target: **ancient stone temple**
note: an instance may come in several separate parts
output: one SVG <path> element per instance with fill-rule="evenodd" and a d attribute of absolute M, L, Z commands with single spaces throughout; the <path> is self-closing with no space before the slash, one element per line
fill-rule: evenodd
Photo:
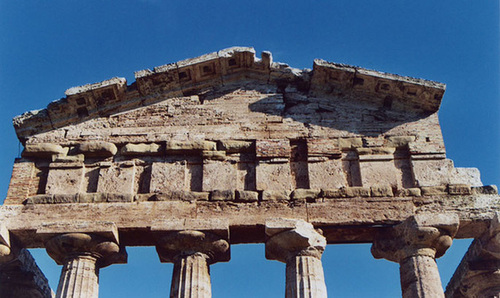
<path fill-rule="evenodd" d="M 230 245 L 244 243 L 266 243 L 266 259 L 286 262 L 286 297 L 327 297 L 321 258 L 324 249 L 339 243 L 373 243 L 372 256 L 400 263 L 402 297 L 498 297 L 500 290 L 500 199 L 495 186 L 482 186 L 477 169 L 455 167 L 447 157 L 437 114 L 445 91 L 444 84 L 318 60 L 314 60 L 313 69 L 300 70 L 272 61 L 271 53 L 263 52 L 259 60 L 252 48 L 237 47 L 135 73 L 136 82 L 129 84 L 122 77 L 68 89 L 64 98 L 50 103 L 45 109 L 28 112 L 14 119 L 15 130 L 24 147 L 22 158 L 16 159 L 7 196 L 0 210 L 0 290 L 16 297 L 52 297 L 46 282 L 25 248 L 43 248 L 63 268 L 56 297 L 98 297 L 98 269 L 127 261 L 126 246 L 155 246 L 161 261 L 175 263 L 170 297 L 211 297 L 209 266 L 214 263 L 230 261 Z M 454 238 L 476 238 L 444 294 L 435 259 L 446 253 Z"/>

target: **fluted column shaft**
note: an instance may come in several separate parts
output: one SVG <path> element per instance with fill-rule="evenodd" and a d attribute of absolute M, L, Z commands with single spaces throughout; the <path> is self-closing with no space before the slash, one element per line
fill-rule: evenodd
<path fill-rule="evenodd" d="M 435 259 L 426 255 L 415 255 L 402 260 L 400 264 L 400 278 L 403 298 L 422 297 L 444 297 L 441 281 L 437 265 Z"/>
<path fill-rule="evenodd" d="M 171 287 L 171 297 L 180 298 L 194 298 L 211 297 L 211 284 L 209 271 L 209 267 L 207 261 L 208 256 L 201 253 L 195 253 L 195 254 L 184 256 L 175 261 Z"/>
<path fill-rule="evenodd" d="M 78 255 L 71 258 L 64 264 L 62 269 L 56 296 L 56 298 L 65 297 L 79 297 L 98 298 L 98 268 L 96 268 L 96 263 L 97 259 L 95 257 L 88 255 Z M 85 292 L 85 296 L 81 295 Z"/>
<path fill-rule="evenodd" d="M 276 228 L 276 222 L 272 223 L 266 223 L 266 232 L 270 237 L 266 244 L 266 258 L 280 261 L 286 263 L 286 285 L 285 298 L 294 298 L 298 297 L 302 298 L 327 297 L 327 293 L 322 264 L 321 257 L 326 245 L 326 239 L 309 223 L 302 221 L 296 221 L 292 222 L 292 226 L 287 225 L 290 221 L 283 222 L 287 227 L 282 229 Z"/>
<path fill-rule="evenodd" d="M 174 298 L 211 298 L 211 286 L 209 265 L 221 261 L 229 261 L 229 243 L 220 236 L 209 232 L 205 232 L 190 230 L 176 232 L 168 233 L 158 241 L 157 250 L 162 262 L 174 262 L 174 268 L 170 296 Z"/>
<path fill-rule="evenodd" d="M 452 238 L 455 234 L 458 228 L 458 217 L 453 214 L 420 214 L 411 217 L 383 235 L 378 235 L 373 244 L 372 249 L 372 253 L 375 258 L 381 258 L 400 263 L 400 272 L 402 295 L 405 298 L 435 298 L 444 297 L 444 294 L 437 265 L 435 259 L 443 255 L 452 243 Z"/>
<path fill-rule="evenodd" d="M 312 256 L 304 256 L 300 255 L 292 258 L 286 263 L 286 297 L 326 297 L 326 286 L 324 280 L 324 275 L 321 260 Z"/>
<path fill-rule="evenodd" d="M 57 236 L 49 240 L 46 244 L 46 248 L 49 255 L 59 264 L 63 265 L 56 295 L 56 298 L 98 298 L 98 282 L 99 268 L 105 267 L 113 262 L 113 257 L 117 255 L 120 250 L 118 245 L 114 242 L 99 236 L 91 234 L 79 233 L 70 233 Z"/>

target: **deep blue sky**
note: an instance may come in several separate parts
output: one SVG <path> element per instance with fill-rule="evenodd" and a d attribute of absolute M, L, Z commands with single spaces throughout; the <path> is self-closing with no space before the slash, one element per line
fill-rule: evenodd
<path fill-rule="evenodd" d="M 299 68 L 311 68 L 314 57 L 387 72 L 439 81 L 448 84 L 439 115 L 449 158 L 459 167 L 479 167 L 484 184 L 500 184 L 500 92 L 499 1 L 402 1 L 398 0 L 364 1 L 181 1 L 174 3 L 159 0 L 87 1 L 63 0 L 41 1 L 14 1 L 0 0 L 0 135 L 3 145 L 1 149 L 0 194 L 5 197 L 14 158 L 18 155 L 18 144 L 11 122 L 11 118 L 28 110 L 44 108 L 49 102 L 64 97 L 64 91 L 71 87 L 104 80 L 115 76 L 126 77 L 129 83 L 133 83 L 135 71 L 201 55 L 235 45 L 255 47 L 256 51 L 271 50 L 275 60 Z M 369 253 L 369 245 L 329 245 L 323 259 L 329 293 L 338 297 L 396 297 L 400 295 L 397 264 L 381 260 L 374 260 Z M 233 246 L 231 262 L 212 266 L 213 297 L 281 297 L 284 292 L 284 264 L 265 260 L 263 245 Z M 115 265 L 101 271 L 101 297 L 166 297 L 170 283 L 171 265 L 160 264 L 153 248 L 129 248 L 129 265 Z M 455 241 L 454 246 L 439 263 L 444 285 L 449 280 L 469 241 Z M 35 252 L 54 289 L 58 283 L 59 268 L 41 252 Z"/>

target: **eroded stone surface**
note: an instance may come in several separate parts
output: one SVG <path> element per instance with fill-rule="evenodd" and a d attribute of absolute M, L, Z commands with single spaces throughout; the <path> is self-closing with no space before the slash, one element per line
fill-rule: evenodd
<path fill-rule="evenodd" d="M 444 297 L 438 269 L 436 264 L 435 259 L 443 255 L 450 246 L 458 228 L 458 224 L 459 220 L 457 214 L 420 214 L 409 218 L 401 224 L 392 229 L 392 235 L 381 235 L 374 242 L 372 248 L 372 253 L 375 258 L 383 258 L 400 263 L 400 272 L 402 291 L 403 297 Z"/>
<path fill-rule="evenodd" d="M 285 297 L 327 297 L 327 293 L 321 261 L 321 256 L 326 246 L 326 238 L 317 232 L 311 224 L 304 221 L 300 221 L 283 219 L 277 219 L 266 222 L 266 234 L 270 237 L 266 242 L 266 258 L 273 260 L 277 260 L 286 263 L 286 286 Z"/>
<path fill-rule="evenodd" d="M 59 264 L 63 265 L 60 279 L 56 295 L 56 297 L 87 297 L 98 298 L 98 281 L 99 269 L 113 263 L 113 258 L 119 253 L 120 249 L 118 245 L 114 242 L 96 235 L 80 233 L 70 233 L 57 236 L 51 239 L 46 243 L 47 253 Z"/>
<path fill-rule="evenodd" d="M 16 133 L 25 147 L 22 159 L 16 160 L 5 205 L 0 210 L 0 219 L 21 245 L 43 248 L 48 238 L 68 233 L 70 221 L 112 221 L 128 245 L 155 245 L 159 231 L 153 227 L 164 220 L 184 220 L 185 230 L 212 233 L 203 229 L 202 220 L 227 219 L 232 235 L 218 236 L 227 243 L 265 242 L 266 236 L 261 230 L 269 219 L 286 217 L 293 221 L 305 219 L 324 229 L 326 237 L 322 238 L 310 226 L 290 225 L 279 234 L 297 236 L 281 243 L 281 250 L 294 243 L 291 239 L 327 239 L 331 242 L 372 242 L 377 234 L 397 224 L 390 237 L 409 242 L 410 250 L 393 241 L 382 248 L 378 239 L 379 255 L 401 262 L 404 293 L 414 293 L 420 285 L 410 280 L 435 279 L 434 257 L 444 252 L 457 228 L 454 223 L 442 225 L 422 214 L 458 213 L 460 224 L 456 237 L 476 237 L 487 229 L 493 213 L 500 210 L 500 198 L 495 186 L 482 186 L 477 169 L 457 168 L 447 159 L 437 113 L 445 88 L 443 84 L 318 60 L 313 61 L 313 69 L 299 70 L 273 60 L 270 52 L 264 52 L 259 60 L 252 48 L 234 47 L 205 55 L 136 72 L 136 82 L 128 86 L 125 79 L 119 78 L 68 89 L 65 98 L 50 103 L 46 109 L 26 113 L 13 119 Z M 320 261 L 321 245 L 297 240 L 299 244 L 308 247 L 287 261 L 287 281 L 287 295 L 326 296 Z M 182 282 L 181 271 L 200 269 L 200 295 L 209 296 L 208 264 L 213 256 L 199 246 L 199 251 L 176 265 L 176 294 L 197 286 Z M 423 291 L 434 297 L 437 284 L 422 285 Z M 81 259 L 73 265 L 89 267 L 93 260 Z M 415 232 L 424 239 L 411 238 L 408 231 Z M 84 235 L 94 231 L 72 230 Z M 7 256 L 8 244 L 0 242 Z M 200 221 L 186 225 L 188 219 Z M 170 225 L 164 232 L 173 232 Z M 282 236 L 275 235 L 270 243 Z"/>

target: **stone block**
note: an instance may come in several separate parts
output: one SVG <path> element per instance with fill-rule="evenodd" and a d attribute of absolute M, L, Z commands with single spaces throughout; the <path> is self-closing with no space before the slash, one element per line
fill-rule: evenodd
<path fill-rule="evenodd" d="M 326 189 L 333 189 L 343 187 L 348 185 L 347 179 L 347 175 L 343 169 L 343 165 L 341 160 L 334 159 L 334 160 L 327 159 L 326 161 L 314 162 L 308 162 L 308 168 L 309 184 L 311 188 Z"/>
<path fill-rule="evenodd" d="M 237 187 L 237 169 L 235 164 L 227 162 L 213 161 L 205 161 L 203 164 L 203 174 L 202 191 L 208 191 L 224 189 L 230 189 L 235 190 Z"/>
<path fill-rule="evenodd" d="M 389 160 L 393 159 L 392 155 L 394 154 L 396 148 L 392 147 L 374 147 L 370 148 L 356 148 L 356 152 L 360 155 L 374 155 L 372 156 L 366 156 L 360 157 L 360 159 L 365 160 Z"/>
<path fill-rule="evenodd" d="M 129 193 L 128 194 L 122 193 L 107 193 L 106 196 L 106 202 L 111 202 L 109 203 L 118 202 L 133 202 L 134 198 L 134 195 Z"/>
<path fill-rule="evenodd" d="M 356 138 L 358 137 L 354 138 L 340 138 L 339 141 L 339 145 L 340 149 L 349 149 L 361 147 L 363 146 L 363 143 L 362 138 Z"/>
<path fill-rule="evenodd" d="M 288 139 L 270 139 L 266 140 L 256 140 L 256 154 L 257 158 L 289 158 L 291 153 L 291 148 L 290 143 Z"/>
<path fill-rule="evenodd" d="M 415 141 L 416 137 L 414 136 L 388 136 L 386 142 L 387 146 L 394 147 L 401 147 L 406 146 L 410 143 L 414 141 Z"/>
<path fill-rule="evenodd" d="M 69 220 L 60 220 L 53 222 L 45 222 L 36 230 L 36 234 L 44 238 L 49 238 L 49 239 L 55 235 L 62 233 L 93 233 L 111 239 L 116 243 L 119 243 L 119 238 L 118 229 L 115 223 L 106 221 L 99 221 L 95 220 L 91 221 Z"/>
<path fill-rule="evenodd" d="M 93 197 L 93 203 L 103 203 L 107 202 L 107 194 L 105 193 L 95 193 Z"/>
<path fill-rule="evenodd" d="M 155 194 L 151 196 L 150 196 L 148 200 L 153 201 L 163 201 L 173 200 L 196 201 L 208 201 L 209 199 L 209 192 L 204 192 L 184 191 L 169 191 L 165 193 Z"/>
<path fill-rule="evenodd" d="M 202 154 L 203 159 L 206 160 L 215 160 L 222 161 L 226 160 L 226 152 L 224 151 L 203 151 Z"/>
<path fill-rule="evenodd" d="M 97 192 L 102 193 L 133 194 L 135 174 L 136 169 L 134 164 L 123 163 L 121 164 L 113 164 L 108 167 L 100 167 L 99 171 L 99 175 L 97 187 Z"/>
<path fill-rule="evenodd" d="M 326 198 L 344 198 L 365 197 L 370 197 L 371 193 L 371 191 L 369 187 L 342 187 L 338 189 L 323 189 L 321 192 L 320 196 L 322 196 Z"/>
<path fill-rule="evenodd" d="M 446 185 L 450 183 L 450 179 L 451 169 L 453 168 L 453 164 L 451 160 L 443 159 L 439 159 L 437 160 L 412 160 L 411 162 L 415 179 L 418 186 L 422 187 L 440 185 Z"/>
<path fill-rule="evenodd" d="M 53 197 L 53 203 L 56 204 L 78 203 L 78 195 L 76 194 L 54 194 Z"/>
<path fill-rule="evenodd" d="M 235 190 L 213 190 L 212 192 L 211 190 L 210 199 L 212 201 L 234 201 L 235 199 Z"/>
<path fill-rule="evenodd" d="M 141 202 L 152 201 L 151 199 L 154 195 L 146 193 L 147 194 L 141 193 L 137 194 L 135 194 L 133 199 L 135 203 L 136 202 Z"/>
<path fill-rule="evenodd" d="M 472 187 L 471 189 L 471 193 L 477 195 L 482 194 L 493 195 L 498 194 L 498 190 L 496 185 L 486 185 L 488 186 Z"/>
<path fill-rule="evenodd" d="M 338 198 L 345 197 L 345 192 L 340 190 L 341 189 L 322 189 L 321 194 L 320 192 L 320 197 L 329 198 Z"/>
<path fill-rule="evenodd" d="M 404 188 L 402 189 L 397 189 L 396 193 L 394 195 L 398 197 L 415 196 L 421 196 L 421 189 L 419 188 Z"/>
<path fill-rule="evenodd" d="M 440 195 L 447 195 L 447 186 L 429 186 L 427 187 L 421 187 L 422 194 L 423 196 Z"/>
<path fill-rule="evenodd" d="M 253 191 L 237 190 L 236 193 L 236 199 L 237 201 L 248 202 L 254 202 L 258 201 L 258 196 L 259 196 L 258 192 Z"/>
<path fill-rule="evenodd" d="M 465 184 L 473 186 L 481 186 L 483 185 L 480 178 L 480 173 L 478 169 L 476 168 L 454 168 L 451 172 L 450 180 L 450 184 Z"/>
<path fill-rule="evenodd" d="M 121 152 L 122 155 L 129 156 L 155 155 L 158 155 L 162 153 L 162 150 L 161 145 L 154 143 L 144 144 L 146 143 L 141 143 L 137 144 L 129 143 L 122 147 Z"/>
<path fill-rule="evenodd" d="M 85 158 L 84 154 L 77 154 L 75 155 L 53 155 L 52 158 L 52 162 L 59 163 L 81 163 L 83 162 Z"/>
<path fill-rule="evenodd" d="M 309 223 L 303 220 L 292 219 L 282 218 L 275 218 L 266 220 L 265 225 L 265 230 L 266 236 L 271 237 L 282 232 L 290 230 L 297 229 L 301 230 L 305 228 L 305 229 L 314 231 L 314 228 L 311 223 Z"/>
<path fill-rule="evenodd" d="M 67 147 L 66 149 L 61 146 L 57 144 L 47 143 L 38 143 L 36 144 L 26 144 L 22 154 L 23 157 L 49 157 L 53 155 L 62 154 L 67 152 Z"/>
<path fill-rule="evenodd" d="M 195 201 L 208 201 L 209 199 L 210 193 L 208 192 L 200 192 L 190 191 L 188 192 L 184 192 L 182 198 L 184 199 L 182 200 Z"/>
<path fill-rule="evenodd" d="M 28 198 L 23 202 L 26 204 L 53 204 L 54 202 L 54 195 L 44 194 L 40 194 L 42 195 L 35 195 Z"/>
<path fill-rule="evenodd" d="M 371 186 L 370 189 L 372 198 L 373 197 L 392 197 L 393 195 L 393 190 L 391 186 L 385 185 L 384 186 L 380 185 L 378 186 Z"/>
<path fill-rule="evenodd" d="M 58 167 L 61 165 L 52 165 L 49 170 L 47 178 L 47 182 L 45 190 L 45 193 L 50 194 L 75 194 L 81 192 L 82 188 L 82 184 L 84 177 L 84 169 L 82 164 L 77 164 L 72 167 L 69 164 L 68 167 Z"/>
<path fill-rule="evenodd" d="M 171 140 L 167 142 L 166 146 L 166 150 L 169 151 L 190 151 L 194 150 L 199 151 L 215 151 L 216 149 L 216 143 L 211 141 L 181 141 Z"/>
<path fill-rule="evenodd" d="M 257 190 L 293 190 L 294 188 L 290 165 L 289 163 L 267 163 L 262 161 L 257 164 L 256 170 L 256 184 Z"/>
<path fill-rule="evenodd" d="M 162 193 L 170 191 L 183 190 L 189 190 L 187 186 L 186 161 L 180 161 L 178 162 L 154 162 L 151 167 L 151 173 L 150 188 L 149 192 L 154 193 Z"/>
<path fill-rule="evenodd" d="M 449 185 L 448 186 L 448 193 L 452 195 L 470 195 L 471 193 L 471 187 L 470 185 L 462 184 L 451 184 Z"/>
<path fill-rule="evenodd" d="M 290 195 L 291 191 L 285 190 L 266 190 L 262 191 L 262 200 L 265 201 L 271 201 L 286 200 L 290 200 Z"/>
<path fill-rule="evenodd" d="M 193 230 L 206 232 L 210 232 L 221 236 L 227 240 L 229 236 L 229 221 L 226 219 L 170 219 L 168 220 L 157 220 L 152 223 L 151 228 L 152 231 L 170 232 L 175 231 Z"/>
<path fill-rule="evenodd" d="M 78 151 L 82 153 L 86 156 L 93 157 L 107 157 L 114 156 L 117 152 L 117 148 L 113 143 L 102 141 L 88 141 L 83 143 L 79 144 L 78 149 Z"/>
<path fill-rule="evenodd" d="M 229 153 L 248 152 L 252 149 L 253 145 L 253 142 L 249 141 L 228 140 L 222 140 L 220 141 L 219 142 L 219 150 L 223 150 Z"/>
<path fill-rule="evenodd" d="M 316 199 L 319 195 L 321 191 L 320 189 L 296 189 L 292 192 L 291 197 L 292 199 L 297 200 L 312 200 Z"/>
<path fill-rule="evenodd" d="M 371 193 L 371 191 L 369 187 L 342 187 L 344 188 L 340 188 L 341 193 L 346 197 L 369 197 Z"/>
<path fill-rule="evenodd" d="M 106 194 L 100 193 L 79 193 L 78 196 L 78 202 L 81 203 L 88 203 L 101 202 L 105 202 L 106 200 Z"/>
<path fill-rule="evenodd" d="M 362 185 L 369 187 L 369 186 L 384 185 L 389 185 L 392 187 L 397 187 L 401 189 L 403 182 L 402 174 L 400 170 L 396 168 L 394 160 L 392 159 L 393 155 L 385 155 L 386 160 L 364 160 L 362 161 L 360 156 L 360 163 L 359 163 Z"/>
<path fill-rule="evenodd" d="M 341 152 L 338 146 L 339 142 L 335 139 L 307 139 L 307 150 L 308 156 L 327 156 L 331 157 L 340 158 Z"/>

